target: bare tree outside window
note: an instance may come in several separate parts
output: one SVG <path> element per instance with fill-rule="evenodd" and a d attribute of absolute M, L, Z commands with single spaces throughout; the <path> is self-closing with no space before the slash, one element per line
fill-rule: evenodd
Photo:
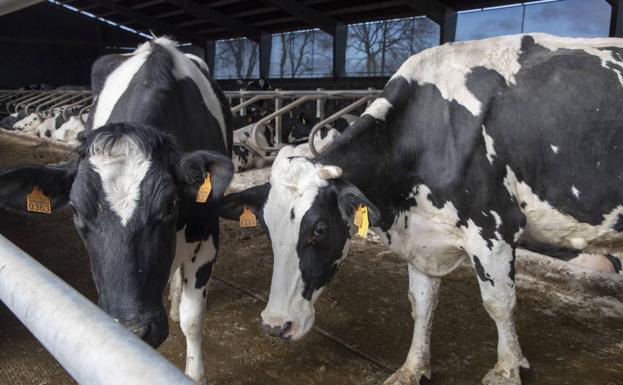
<path fill-rule="evenodd" d="M 348 26 L 346 61 L 346 74 L 352 76 L 387 76 L 393 74 L 406 59 L 413 54 L 438 44 L 440 31 L 438 25 L 426 17 L 412 17 L 408 18 L 353 24 Z"/>
<path fill-rule="evenodd" d="M 333 44 L 331 36 L 317 29 L 306 30 L 275 34 L 272 38 L 271 60 L 270 67 L 270 77 L 277 78 L 287 78 L 320 77 L 329 76 L 332 71 L 332 54 Z"/>
<path fill-rule="evenodd" d="M 220 40 L 216 42 L 215 53 L 215 66 L 214 77 L 217 79 L 250 79 L 259 77 L 259 48 L 257 44 L 245 38 L 235 39 Z"/>

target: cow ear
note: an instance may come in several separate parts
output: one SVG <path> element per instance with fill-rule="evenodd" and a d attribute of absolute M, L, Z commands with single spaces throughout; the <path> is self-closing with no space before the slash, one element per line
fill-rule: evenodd
<path fill-rule="evenodd" d="M 178 162 L 175 169 L 177 179 L 196 192 L 203 183 L 208 173 L 210 173 L 210 179 L 212 187 L 212 192 L 210 196 L 215 199 L 221 198 L 232 180 L 234 171 L 234 166 L 230 158 L 217 152 L 201 150 L 185 154 Z"/>
<path fill-rule="evenodd" d="M 238 220 L 242 213 L 245 207 L 248 207 L 258 216 L 267 199 L 270 188 L 270 183 L 265 183 L 265 184 L 249 188 L 245 190 L 227 195 L 221 200 L 219 211 L 220 216 L 227 219 Z"/>
<path fill-rule="evenodd" d="M 352 223 L 356 209 L 360 206 L 366 206 L 368 210 L 369 225 L 373 227 L 379 225 L 381 217 L 380 212 L 376 206 L 355 186 L 349 183 L 341 181 L 339 184 L 338 201 L 338 205 L 343 217 L 348 219 Z"/>
<path fill-rule="evenodd" d="M 27 166 L 18 168 L 0 173 L 0 208 L 15 212 L 23 213 L 27 213 L 27 195 L 31 193 L 35 187 L 39 188 L 44 195 L 50 199 L 51 207 L 53 213 L 67 205 L 76 170 L 73 163 L 64 164 L 49 166 Z"/>

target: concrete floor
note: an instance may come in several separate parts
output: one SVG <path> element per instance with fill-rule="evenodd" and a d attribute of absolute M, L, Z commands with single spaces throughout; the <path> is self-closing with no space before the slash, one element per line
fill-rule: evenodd
<path fill-rule="evenodd" d="M 204 348 L 207 371 L 211 384 L 267 385 L 272 384 L 379 384 L 403 363 L 410 343 L 412 322 L 406 293 L 407 281 L 406 267 L 380 244 L 362 241 L 354 242 L 350 258 L 343 265 L 333 283 L 318 302 L 316 328 L 303 340 L 295 343 L 276 340 L 263 335 L 258 324 L 258 318 L 268 294 L 272 264 L 270 246 L 258 229 L 239 229 L 234 222 L 222 222 L 222 249 L 209 292 L 208 315 L 204 329 Z M 523 373 L 524 384 L 571 385 L 623 385 L 623 316 L 607 307 L 622 299 L 605 296 L 589 303 L 570 301 L 567 297 L 546 292 L 540 286 L 525 280 L 520 289 L 516 320 L 521 343 L 533 369 Z M 474 274 L 468 269 L 461 268 L 445 279 L 434 323 L 432 342 L 433 384 L 477 384 L 495 362 L 496 336 L 494 325 L 482 307 Z M 0 212 L 0 232 L 93 301 L 96 297 L 90 274 L 87 256 L 71 222 L 70 213 L 66 211 L 51 216 L 19 218 Z M 0 384 L 73 384 L 72 380 L 4 306 L 0 305 Z M 0 170 L 26 163 L 56 162 L 66 157 L 65 152 L 45 146 L 34 146 L 0 133 Z M 183 369 L 185 342 L 178 324 L 172 322 L 169 338 L 159 350 L 179 367 Z"/>

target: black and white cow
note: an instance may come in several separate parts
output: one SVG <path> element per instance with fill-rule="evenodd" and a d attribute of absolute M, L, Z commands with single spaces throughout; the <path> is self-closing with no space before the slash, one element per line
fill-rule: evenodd
<path fill-rule="evenodd" d="M 430 377 L 430 342 L 432 318 L 442 277 L 467 260 L 474 266 L 484 305 L 498 329 L 498 362 L 482 381 L 486 384 L 521 384 L 519 367 L 529 367 L 517 339 L 513 318 L 515 303 L 515 247 L 522 236 L 595 254 L 623 250 L 623 39 L 571 39 L 542 34 L 530 34 L 448 44 L 421 52 L 407 60 L 385 86 L 382 96 L 371 104 L 360 118 L 315 159 L 302 158 L 290 147 L 279 152 L 268 183 L 228 196 L 223 203 L 222 216 L 236 218 L 244 206 L 251 206 L 272 241 L 274 266 L 269 303 L 261 315 L 268 334 L 297 341 L 311 329 L 314 319 L 314 303 L 347 254 L 355 209 L 361 204 L 369 209 L 369 222 L 391 250 L 409 262 L 409 294 L 415 320 L 412 344 L 405 363 L 385 384 L 419 384 L 423 376 Z"/>
<path fill-rule="evenodd" d="M 51 200 L 53 212 L 68 204 L 73 208 L 75 225 L 87 248 L 101 308 L 154 347 L 159 346 L 168 335 L 168 322 L 162 298 L 170 273 L 181 266 L 183 275 L 180 309 L 181 327 L 187 339 L 186 373 L 199 383 L 205 383 L 201 344 L 208 283 L 217 254 L 219 237 L 217 204 L 233 177 L 233 166 L 230 158 L 232 145 L 231 116 L 227 102 L 219 87 L 209 78 L 205 65 L 200 59 L 187 57 L 176 49 L 175 42 L 163 37 L 141 45 L 131 54 L 107 55 L 97 60 L 92 69 L 92 86 L 96 102 L 74 161 L 64 165 L 23 167 L 0 174 L 0 206 L 17 211 L 25 211 L 25 197 L 38 185 Z M 209 173 L 213 189 L 206 203 L 196 203 L 197 191 Z"/>

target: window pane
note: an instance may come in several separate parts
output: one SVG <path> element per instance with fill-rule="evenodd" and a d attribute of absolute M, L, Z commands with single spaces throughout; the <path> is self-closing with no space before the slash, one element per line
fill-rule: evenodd
<path fill-rule="evenodd" d="M 533 32 L 544 32 L 562 36 L 583 37 L 593 37 L 608 36 L 610 27 L 611 7 L 606 0 L 556 0 L 538 3 L 520 3 L 509 7 L 460 12 L 457 19 L 457 25 L 456 40 L 470 40 L 503 35 Z"/>
<path fill-rule="evenodd" d="M 317 29 L 274 34 L 272 38 L 271 59 L 269 76 L 275 78 L 298 78 L 321 77 L 329 76 L 332 72 L 333 50 L 333 40 L 332 36 Z"/>
<path fill-rule="evenodd" d="M 526 3 L 526 8 L 524 26 L 524 32 L 545 32 L 563 36 L 582 37 L 604 37 L 609 35 L 609 31 L 611 11 L 611 6 L 603 0 L 567 0 L 565 1 L 531 5 Z"/>
<path fill-rule="evenodd" d="M 463 12 L 458 14 L 457 18 L 456 41 L 469 40 L 473 40 L 502 35 L 516 34 L 521 33 L 522 27 L 523 5 L 512 7 L 477 11 Z"/>
<path fill-rule="evenodd" d="M 440 33 L 438 25 L 426 17 L 413 17 L 400 19 L 354 24 L 348 26 L 346 57 L 346 75 L 351 76 L 388 76 L 394 73 L 408 57 L 427 48 L 438 45 Z"/>
<path fill-rule="evenodd" d="M 259 48 L 257 44 L 245 38 L 238 39 L 218 40 L 215 45 L 215 69 L 213 75 L 215 79 L 250 79 L 259 77 Z"/>

